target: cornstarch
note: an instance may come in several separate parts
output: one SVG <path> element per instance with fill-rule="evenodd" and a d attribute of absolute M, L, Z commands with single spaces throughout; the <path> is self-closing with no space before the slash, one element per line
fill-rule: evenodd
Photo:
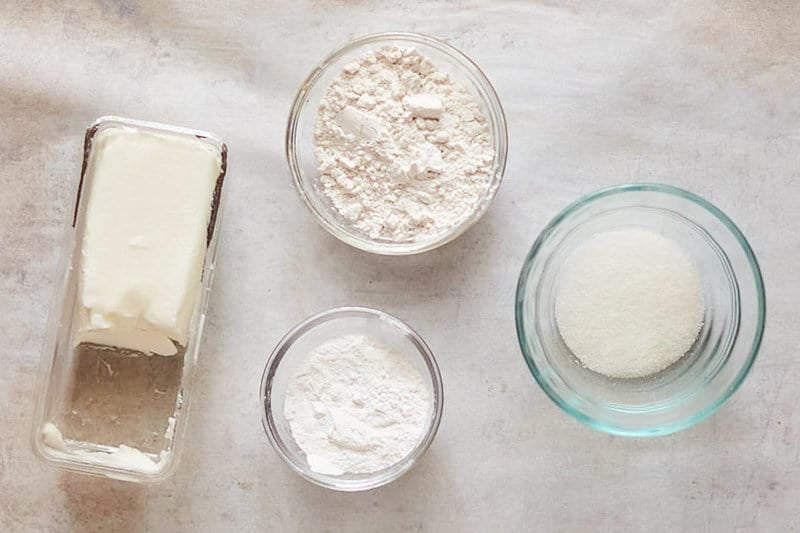
<path fill-rule="evenodd" d="M 314 130 L 315 151 L 322 189 L 340 215 L 370 237 L 398 242 L 424 240 L 449 229 L 466 219 L 490 184 L 494 150 L 487 120 L 479 103 L 463 88 L 413 48 L 390 46 L 373 51 L 346 65 L 340 75 L 330 84 L 321 102 Z"/>
<path fill-rule="evenodd" d="M 296 443 L 305 452 L 310 468 L 316 472 L 334 475 L 376 472 L 392 465 L 404 458 L 420 441 L 427 429 L 432 403 L 431 393 L 418 370 L 405 360 L 403 355 L 365 336 L 348 335 L 325 342 L 312 351 L 288 384 L 284 405 L 284 414 Z"/>

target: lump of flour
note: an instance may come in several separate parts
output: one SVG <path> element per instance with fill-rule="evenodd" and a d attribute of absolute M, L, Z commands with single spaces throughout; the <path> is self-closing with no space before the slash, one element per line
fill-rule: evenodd
<path fill-rule="evenodd" d="M 426 240 L 451 228 L 467 218 L 491 182 L 491 167 L 495 155 L 488 123 L 479 103 L 464 89 L 413 48 L 388 46 L 367 53 L 344 67 L 340 75 L 331 83 L 322 99 L 314 129 L 315 151 L 318 162 L 322 189 L 341 216 L 370 237 L 397 242 Z"/>

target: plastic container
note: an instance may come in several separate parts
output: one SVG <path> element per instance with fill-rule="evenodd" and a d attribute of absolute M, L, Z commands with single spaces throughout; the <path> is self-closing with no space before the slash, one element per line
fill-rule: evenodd
<path fill-rule="evenodd" d="M 286 155 L 295 186 L 303 201 L 321 226 L 347 244 L 369 252 L 387 255 L 407 255 L 432 250 L 458 237 L 483 216 L 500 186 L 506 166 L 508 139 L 506 120 L 498 97 L 491 83 L 477 65 L 463 53 L 438 39 L 414 33 L 379 33 L 357 39 L 335 51 L 318 65 L 301 85 L 292 106 L 286 134 Z M 447 231 L 425 239 L 403 242 L 372 238 L 356 228 L 336 211 L 319 184 L 318 162 L 314 153 L 313 133 L 320 101 L 331 82 L 341 73 L 343 66 L 367 52 L 388 45 L 415 48 L 465 88 L 481 105 L 487 118 L 495 152 L 490 173 L 492 178 L 469 216 Z"/>
<path fill-rule="evenodd" d="M 709 202 L 687 191 L 660 184 L 638 184 L 613 187 L 590 194 L 571 205 L 554 218 L 540 234 L 524 263 L 517 288 L 516 303 L 516 322 L 519 341 L 525 359 L 536 381 L 556 404 L 573 417 L 595 428 L 614 434 L 634 436 L 650 436 L 671 433 L 693 425 L 711 414 L 735 391 L 746 377 L 759 349 L 765 322 L 765 298 L 762 278 L 756 258 L 743 234 L 727 216 Z M 555 300 L 564 263 L 571 251 L 598 233 L 629 228 L 643 229 L 658 233 L 678 244 L 694 263 L 701 277 L 705 301 L 704 323 L 692 348 L 679 360 L 661 372 L 639 379 L 613 379 L 591 371 L 582 365 L 562 340 L 555 318 Z"/>
<path fill-rule="evenodd" d="M 32 440 L 34 450 L 44 461 L 69 470 L 135 482 L 158 482 L 173 472 L 180 455 L 199 346 L 214 269 L 222 208 L 221 195 L 227 163 L 227 147 L 218 138 L 205 132 L 115 117 L 102 117 L 87 129 L 85 138 L 83 163 L 74 208 L 69 213 L 65 231 L 60 270 L 61 274 L 51 307 L 47 338 L 42 358 Z M 221 157 L 221 173 L 217 181 L 210 221 L 200 294 L 193 310 L 189 340 L 183 350 L 172 356 L 134 354 L 124 350 L 90 348 L 82 344 L 73 348 L 72 334 L 86 205 L 85 197 L 92 184 L 92 146 L 96 133 L 112 127 L 130 127 L 193 139 L 211 146 Z M 64 439 L 52 432 L 55 427 L 63 434 Z M 118 445 L 128 446 L 141 452 L 132 451 Z"/>
<path fill-rule="evenodd" d="M 377 310 L 357 307 L 340 307 L 312 316 L 293 328 L 278 344 L 270 356 L 261 380 L 260 397 L 262 404 L 262 423 L 271 444 L 280 457 L 298 474 L 317 485 L 340 491 L 358 491 L 371 489 L 390 483 L 411 469 L 430 446 L 439 428 L 444 402 L 441 375 L 433 354 L 420 336 L 401 320 Z M 288 382 L 311 351 L 324 342 L 347 334 L 364 334 L 405 355 L 410 363 L 417 368 L 430 387 L 431 403 L 428 427 L 417 444 L 405 458 L 387 468 L 373 473 L 333 475 L 316 472 L 309 466 L 304 453 L 293 438 L 290 427 L 283 414 L 283 404 Z"/>

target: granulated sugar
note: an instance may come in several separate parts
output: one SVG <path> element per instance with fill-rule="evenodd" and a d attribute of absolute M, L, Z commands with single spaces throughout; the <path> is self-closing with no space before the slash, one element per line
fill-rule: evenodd
<path fill-rule="evenodd" d="M 705 307 L 700 275 L 686 253 L 674 242 L 656 233 L 634 229 L 613 231 L 597 235 L 582 245 L 568 257 L 556 297 L 556 319 L 561 336 L 568 347 L 587 368 L 611 377 L 624 378 L 642 377 L 662 370 L 680 359 L 692 346 L 702 326 Z"/>
<path fill-rule="evenodd" d="M 341 215 L 369 236 L 398 242 L 427 239 L 451 228 L 467 218 L 491 182 L 490 174 L 494 151 L 488 124 L 480 105 L 467 91 L 414 49 L 389 46 L 370 52 L 344 67 L 342 72 L 330 85 L 321 102 L 315 128 L 315 149 L 323 191 Z"/>

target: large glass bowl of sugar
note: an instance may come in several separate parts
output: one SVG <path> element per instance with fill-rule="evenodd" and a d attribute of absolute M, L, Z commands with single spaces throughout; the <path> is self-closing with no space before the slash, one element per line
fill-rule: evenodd
<path fill-rule="evenodd" d="M 526 258 L 518 282 L 515 307 L 518 339 L 526 362 L 538 384 L 559 407 L 583 423 L 608 433 L 631 436 L 655 436 L 675 432 L 697 423 L 715 412 L 735 391 L 747 375 L 759 349 L 765 322 L 765 298 L 762 278 L 756 257 L 741 231 L 724 213 L 701 197 L 684 190 L 662 184 L 634 184 L 603 189 L 578 200 L 555 217 L 540 234 Z M 617 362 L 597 366 L 591 353 L 576 353 L 575 346 L 587 346 L 588 335 L 575 341 L 576 327 L 562 331 L 573 317 L 558 307 L 559 301 L 575 305 L 576 298 L 558 298 L 569 284 L 570 260 L 580 249 L 609 235 L 637 235 L 646 233 L 663 238 L 681 249 L 699 277 L 703 307 L 699 330 L 686 351 L 665 367 L 645 375 L 637 369 L 649 367 L 641 364 L 629 372 Z M 605 358 L 626 350 L 615 331 L 597 330 L 597 348 Z M 587 328 L 610 322 L 619 315 L 619 309 L 609 307 L 606 313 L 586 314 L 587 309 L 598 311 L 599 307 L 584 307 L 582 315 L 574 314 L 587 321 Z M 652 327 L 677 327 L 681 316 L 665 316 L 663 321 L 654 321 Z M 617 305 L 629 295 L 621 286 L 607 305 Z M 598 300 L 591 283 L 580 286 L 588 301 Z M 676 288 L 653 282 L 648 291 L 668 291 Z M 602 344 L 614 340 L 607 353 L 602 353 Z M 655 355 L 643 352 L 640 358 L 654 360 Z M 593 281 L 600 291 L 603 279 Z M 627 280 L 621 276 L 616 282 L 624 284 Z M 594 254 L 593 259 L 602 261 L 603 257 Z"/>

